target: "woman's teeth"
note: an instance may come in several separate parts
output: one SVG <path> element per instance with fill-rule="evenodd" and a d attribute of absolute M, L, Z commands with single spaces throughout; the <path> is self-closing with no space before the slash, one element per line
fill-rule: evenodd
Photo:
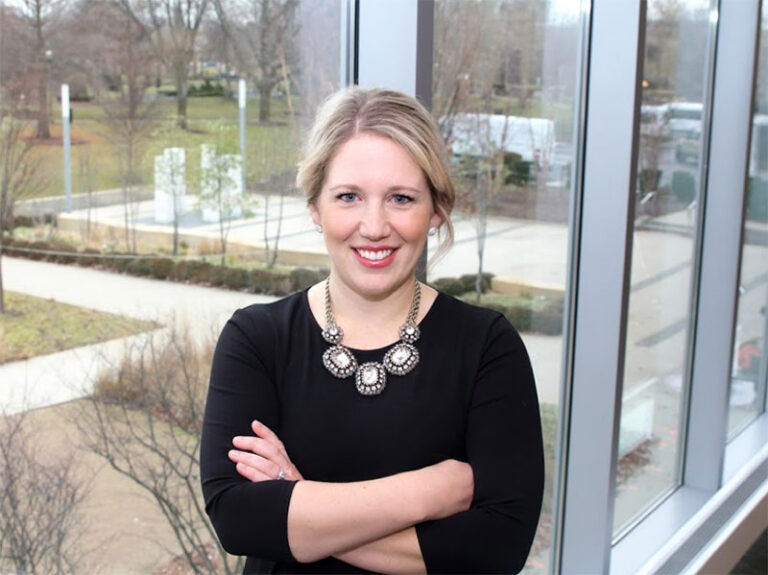
<path fill-rule="evenodd" d="M 389 256 L 393 251 L 392 249 L 380 250 L 363 250 L 357 249 L 357 253 L 362 257 L 369 260 L 376 261 L 381 260 Z"/>

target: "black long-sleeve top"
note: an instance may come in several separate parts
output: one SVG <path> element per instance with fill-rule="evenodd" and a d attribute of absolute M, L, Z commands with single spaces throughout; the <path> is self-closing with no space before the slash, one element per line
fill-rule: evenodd
<path fill-rule="evenodd" d="M 421 358 L 415 369 L 405 376 L 387 375 L 387 386 L 379 396 L 363 396 L 355 389 L 354 376 L 339 380 L 324 368 L 321 357 L 329 345 L 321 338 L 321 329 L 311 312 L 305 291 L 270 304 L 253 305 L 237 311 L 224 327 L 215 352 L 203 427 L 201 454 L 201 477 L 207 512 L 226 551 L 247 557 L 245 573 L 359 573 L 364 571 L 331 557 L 311 564 L 299 564 L 292 555 L 287 540 L 287 511 L 295 482 L 274 480 L 253 483 L 240 476 L 227 456 L 235 435 L 253 435 L 249 424 L 256 418 L 278 433 L 290 457 L 305 478 L 318 481 L 345 482 L 372 479 L 417 469 L 451 458 L 469 462 L 474 472 L 474 495 L 470 510 L 446 518 L 416 525 L 417 536 L 428 573 L 518 572 L 524 565 L 539 518 L 543 486 L 543 452 L 538 404 L 530 361 L 518 333 L 501 314 L 467 304 L 441 293 L 420 324 L 421 336 L 416 344 Z M 388 347 L 376 350 L 352 350 L 359 364 L 382 359 Z"/>

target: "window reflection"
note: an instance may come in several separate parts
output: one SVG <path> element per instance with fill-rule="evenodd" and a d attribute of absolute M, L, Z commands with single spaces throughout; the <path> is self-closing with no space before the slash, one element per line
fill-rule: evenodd
<path fill-rule="evenodd" d="M 617 534 L 639 514 L 675 486 L 678 482 L 684 389 L 686 385 L 688 342 L 696 230 L 702 182 L 700 171 L 709 62 L 710 22 L 708 1 L 694 1 L 649 3 L 645 33 L 645 53 L 635 191 L 635 217 L 618 455 L 614 529 Z"/>
<path fill-rule="evenodd" d="M 542 520 L 526 569 L 539 572 L 548 569 L 551 526 L 557 405 L 560 392 L 563 321 L 563 300 L 565 295 L 571 170 L 575 155 L 573 127 L 579 68 L 579 4 L 525 0 L 486 2 L 447 0 L 435 3 L 435 33 L 432 110 L 448 143 L 460 196 L 453 218 L 457 239 L 451 251 L 431 269 L 429 279 L 444 290 L 504 311 L 523 337 L 533 362 L 541 405 L 547 461 L 547 480 Z"/>
<path fill-rule="evenodd" d="M 752 123 L 750 156 L 741 263 L 737 320 L 734 337 L 734 354 L 729 402 L 728 434 L 732 437 L 764 410 L 768 359 L 766 355 L 766 343 L 768 339 L 768 229 L 768 71 L 768 4 L 763 4 L 761 40 L 757 72 L 755 110 Z"/>

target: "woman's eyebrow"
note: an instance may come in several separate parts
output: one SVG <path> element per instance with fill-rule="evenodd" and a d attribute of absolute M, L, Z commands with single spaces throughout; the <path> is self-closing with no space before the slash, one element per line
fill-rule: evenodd
<path fill-rule="evenodd" d="M 359 191 L 360 187 L 353 184 L 338 184 L 328 188 L 328 191 L 347 190 Z"/>
<path fill-rule="evenodd" d="M 426 193 L 429 191 L 421 188 L 404 185 L 394 185 L 387 188 L 387 192 L 392 192 L 409 191 L 413 193 Z M 331 192 L 340 190 L 361 191 L 360 187 L 354 184 L 337 184 L 326 189 Z"/>
<path fill-rule="evenodd" d="M 388 191 L 392 192 L 405 191 L 409 191 L 415 193 L 426 193 L 429 191 L 422 188 L 403 185 L 396 185 L 389 188 L 388 187 Z"/>

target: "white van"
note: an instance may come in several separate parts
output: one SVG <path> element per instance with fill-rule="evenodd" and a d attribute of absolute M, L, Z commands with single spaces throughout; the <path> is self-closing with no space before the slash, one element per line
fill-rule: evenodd
<path fill-rule="evenodd" d="M 698 140 L 701 136 L 703 120 L 703 104 L 695 102 L 674 102 L 667 105 L 667 125 L 668 135 L 672 138 L 685 138 L 694 140 Z"/>
<path fill-rule="evenodd" d="M 555 129 L 553 120 L 542 118 L 531 118 L 501 115 L 461 113 L 450 119 L 443 118 L 440 124 L 445 125 L 450 122 L 450 132 L 449 145 L 454 156 L 462 156 L 487 157 L 502 149 L 507 152 L 519 154 L 522 160 L 528 162 L 537 162 L 545 159 L 550 160 L 553 156 L 555 140 Z"/>

